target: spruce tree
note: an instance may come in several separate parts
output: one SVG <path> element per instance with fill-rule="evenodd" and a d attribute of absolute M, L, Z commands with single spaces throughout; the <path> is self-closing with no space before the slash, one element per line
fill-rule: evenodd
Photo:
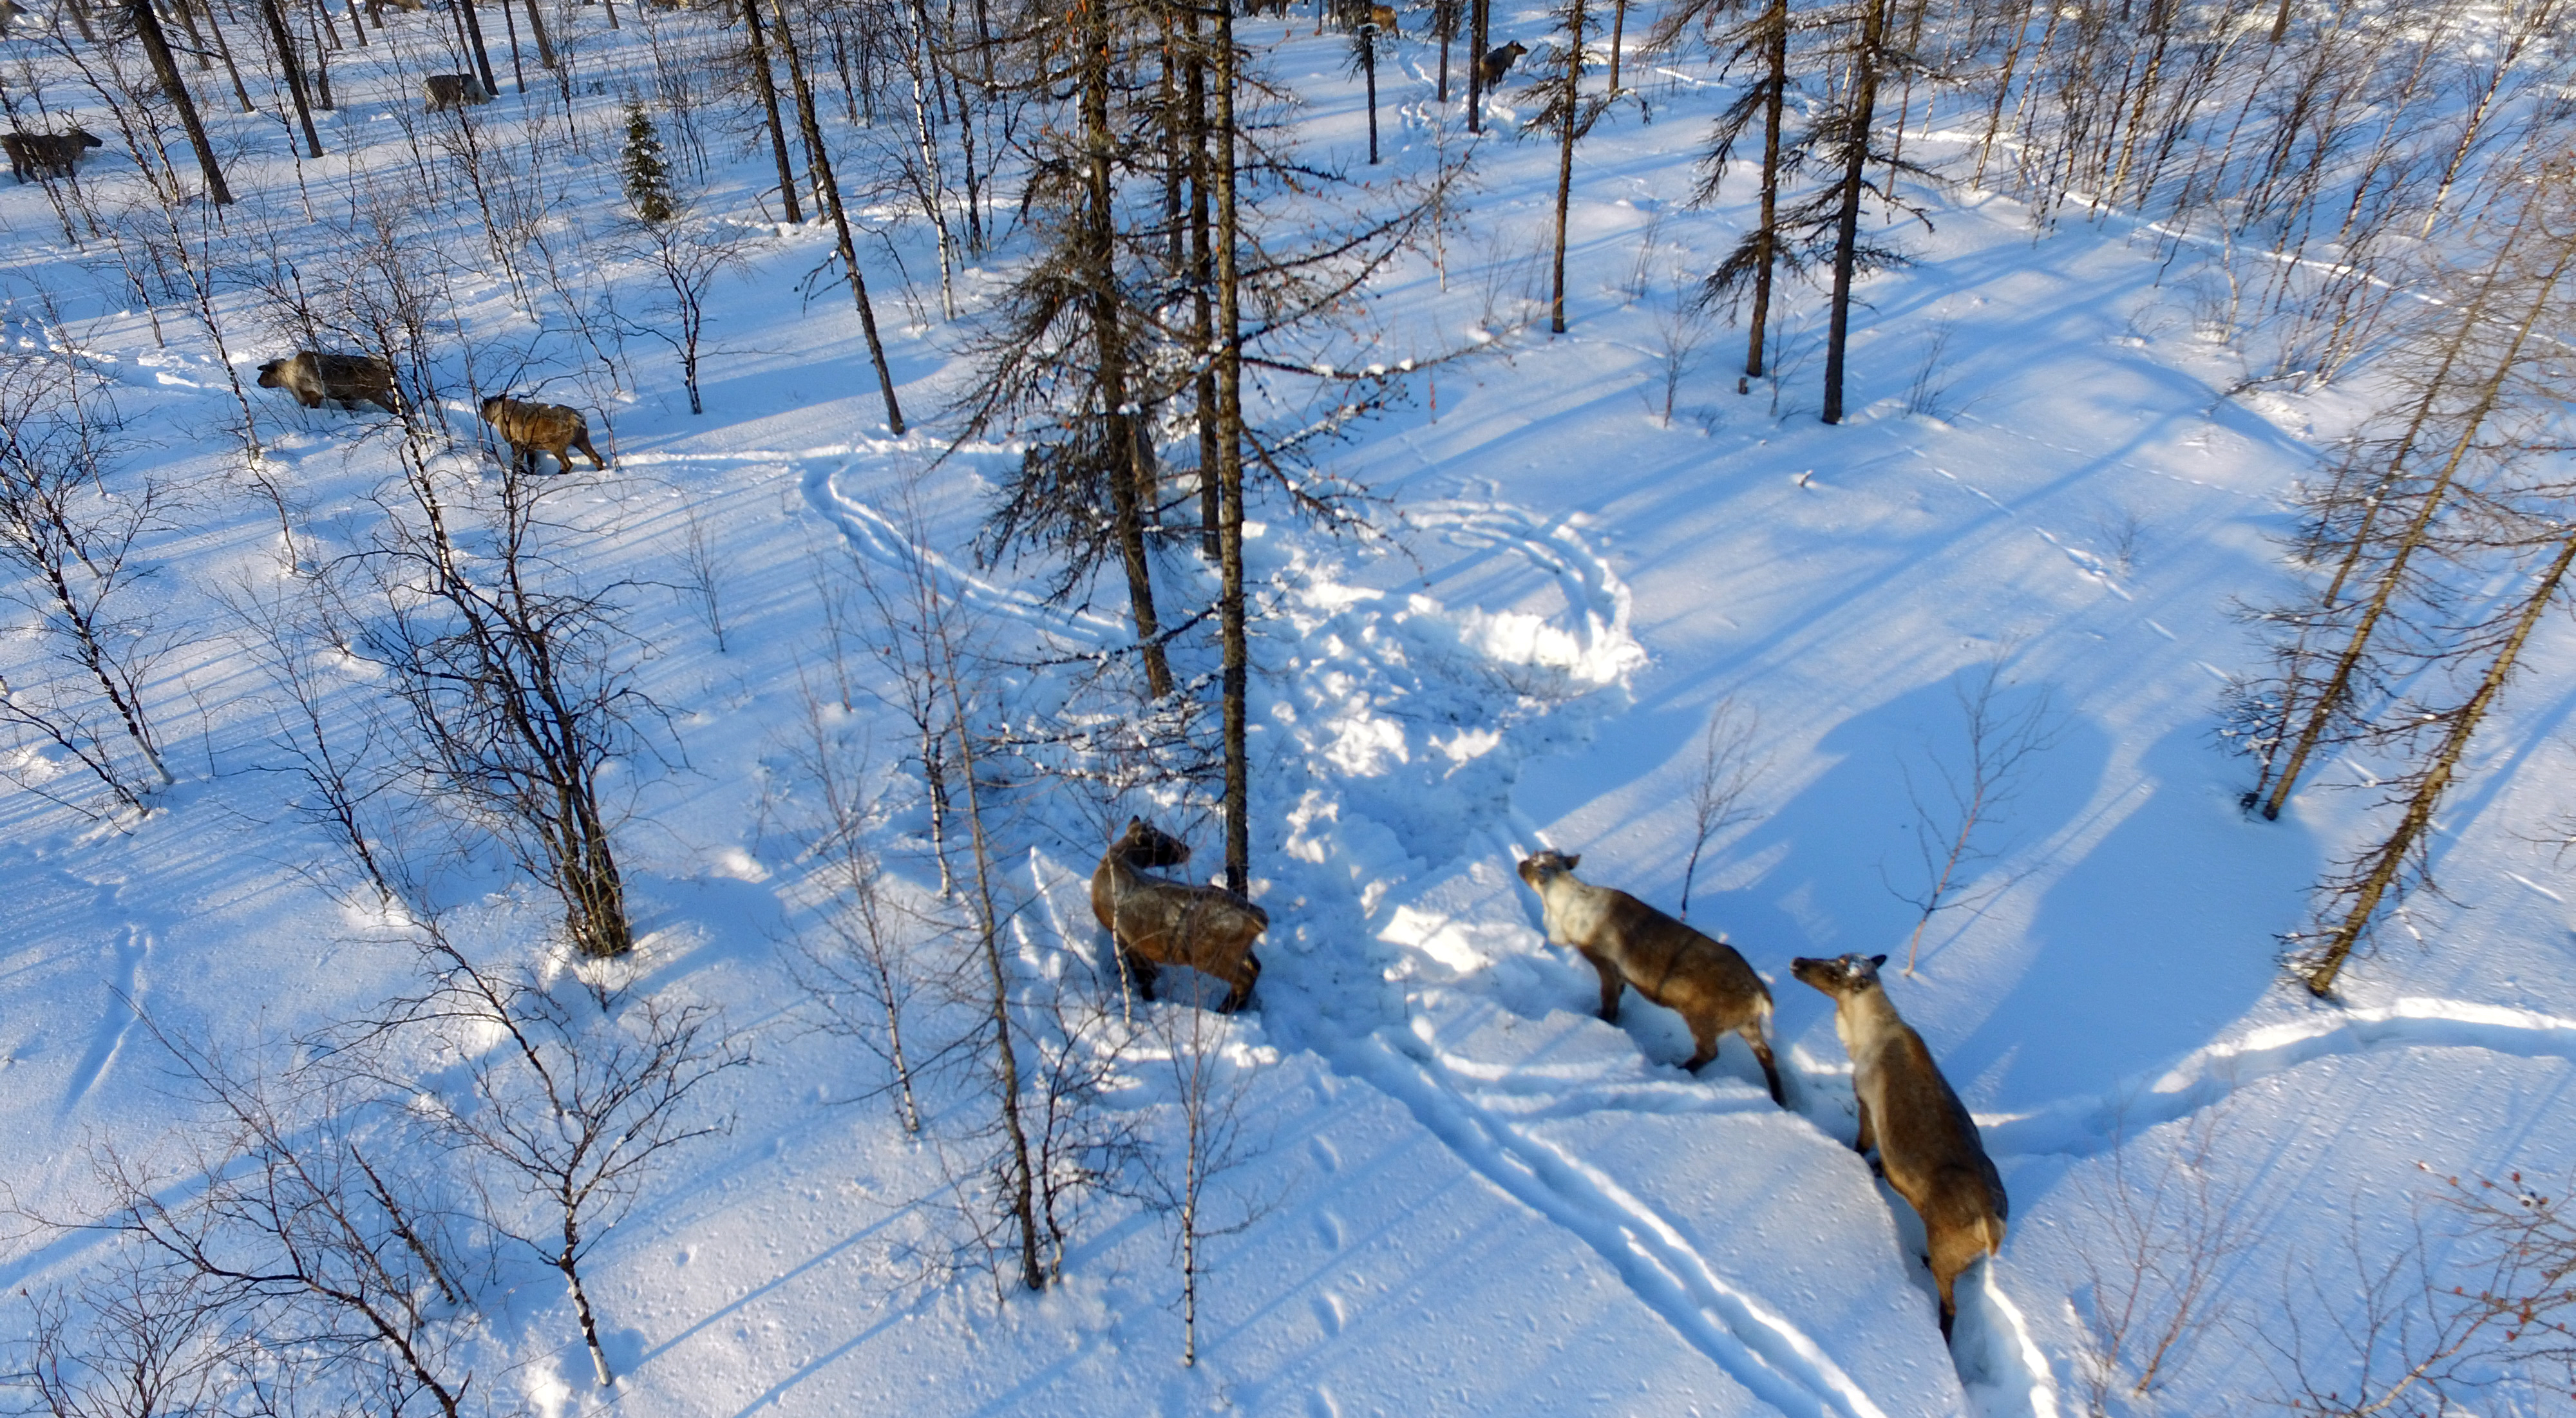
<path fill-rule="evenodd" d="M 620 163 L 624 190 L 639 219 L 648 224 L 666 222 L 675 215 L 670 181 L 657 128 L 640 101 L 627 103 L 627 130 Z"/>

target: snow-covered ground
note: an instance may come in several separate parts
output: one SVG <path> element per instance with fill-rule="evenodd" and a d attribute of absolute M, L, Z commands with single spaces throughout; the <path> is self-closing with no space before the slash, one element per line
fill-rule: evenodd
<path fill-rule="evenodd" d="M 780 826 L 786 761 L 828 654 L 816 568 L 938 557 L 996 646 L 1118 644 L 1113 592 L 1081 612 L 1039 602 L 1048 567 L 975 569 L 979 455 L 941 464 L 937 407 L 963 370 L 920 226 L 879 211 L 920 290 L 865 252 L 915 432 L 891 439 L 853 319 L 832 288 L 792 289 L 831 244 L 819 224 L 766 244 L 716 302 L 702 418 L 657 349 L 635 341 L 632 396 L 565 369 L 551 392 L 607 413 L 617 468 L 569 497 L 588 572 L 617 579 L 680 755 L 637 766 L 622 849 L 644 940 L 630 986 L 720 1005 L 757 1060 L 721 1081 L 732 1132 L 688 1155 L 598 1252 L 592 1279 L 628 1413 L 710 1418 L 849 1413 L 1738 1414 L 2049 1414 L 2080 1411 L 2086 1326 L 2117 1252 L 2116 1191 L 2185 1176 L 2229 1219 L 2231 1320 L 2177 1360 L 2155 1412 L 2210 1413 L 2280 1393 L 2283 1297 L 2351 1296 L 2354 1265 L 2410 1240 L 2426 1174 L 2564 1176 L 2575 1163 L 2576 980 L 2563 869 L 2535 838 L 2562 805 L 2572 643 L 2560 622 L 2443 817 L 2434 862 L 2451 899 L 2417 901 L 2334 1006 L 2283 987 L 2273 957 L 2318 873 L 2366 830 L 2352 765 L 2327 769 L 2274 825 L 2238 813 L 2249 770 L 2216 741 L 2218 691 L 2254 657 L 2234 606 L 2279 593 L 2287 492 L 2364 395 L 2239 394 L 2231 353 L 2194 335 L 2187 294 L 2119 221 L 2035 232 L 2012 199 L 1963 188 L 1898 236 L 1920 261 L 1864 287 L 1847 424 L 1815 422 L 1819 319 L 1800 296 L 1781 391 L 1734 392 L 1739 335 L 1720 329 L 1662 419 L 1655 311 L 1732 242 L 1741 208 L 1684 206 L 1713 90 L 1688 67 L 1587 138 L 1576 161 L 1568 335 L 1529 331 L 1433 374 L 1329 463 L 1385 501 L 1382 540 L 1331 539 L 1272 507 L 1255 513 L 1254 865 L 1270 925 L 1256 1007 L 1222 1026 L 1252 1140 L 1217 1189 L 1243 1229 L 1212 1239 L 1197 1368 L 1182 1369 L 1168 1219 L 1112 1202 L 1076 1235 L 1061 1285 L 1031 1298 L 945 1270 L 944 1154 L 899 1129 L 868 1055 L 810 1027 L 789 964 L 814 865 Z M 410 987 L 411 946 L 334 895 L 335 848 L 284 806 L 264 685 L 219 597 L 277 583 L 275 517 L 230 481 L 232 394 L 187 320 L 164 310 L 169 346 L 63 238 L 38 187 L 0 189 L 9 339 L 34 339 L 41 291 L 117 389 L 139 446 L 124 459 L 195 489 L 152 555 L 164 656 L 152 692 L 180 781 L 144 819 L 101 827 L 21 791 L 0 803 L 0 1175 L 27 1210 L 70 1215 L 92 1203 L 91 1145 L 153 1150 L 189 1125 L 137 1008 L 171 1034 L 236 1044 L 306 1032 Z M 1694 1079 L 1678 1017 L 1631 997 L 1616 1026 L 1593 1018 L 1590 969 L 1545 939 L 1513 863 L 1542 844 L 1582 853 L 1584 876 L 1676 908 L 1705 726 L 1727 704 L 1759 726 L 1755 817 L 1709 844 L 1689 905 L 1772 982 L 1789 1109 L 1773 1108 L 1740 1044 Z M 1825 1000 L 1788 976 L 1791 956 L 1894 952 L 1889 991 L 1977 1116 L 2013 1199 L 2003 1254 L 1965 1281 L 1957 1343 L 1945 1353 L 1914 1215 L 1853 1153 L 1849 1070 Z M 2052 716 L 1968 905 L 1935 917 L 1906 976 L 1918 796 L 1963 754 L 1960 690 L 2000 660 L 2003 704 Z M 1482 313 L 1482 268 L 1538 249 L 1555 173 L 1552 144 L 1486 137 L 1461 230 L 1371 292 L 1396 347 L 1442 348 Z M 1154 805 L 1051 788 L 1014 805 L 1003 845 L 1020 971 L 1047 980 L 1106 962 L 1084 887 L 1108 825 Z M 304 412 L 256 389 L 258 417 L 320 558 L 356 546 L 392 457 L 374 413 Z M 568 1414 L 601 1402 L 553 1278 L 501 1266 L 476 1341 L 483 1398 Z M 1356 163 L 1363 123 L 1339 45 L 1300 20 L 1245 22 L 1278 74 L 1313 100 L 1306 140 Z M 1428 43 L 1404 40 L 1383 89 L 1391 162 L 1419 167 L 1443 118 L 1429 105 Z M 399 146 L 382 112 L 410 89 L 345 59 L 325 144 Z M 0 1292 L 66 1282 L 97 1260 L 96 1238 L 25 1232 L 0 1247 Z M 273 120 L 220 116 L 253 205 L 297 201 Z M 693 518 L 722 569 L 726 649 L 670 590 Z M 550 913 L 494 870 L 480 929 L 534 951 Z M 460 293 L 466 327 L 520 338 L 496 277 Z M 1169 1079 L 1146 1061 L 1115 1104 L 1166 1128 Z M 1159 568 L 1176 604 L 1203 604 L 1215 579 L 1182 545 Z M 725 152 L 708 205 L 746 204 L 764 155 Z M 863 692 L 856 727 L 893 770 L 903 731 Z M 918 816 L 889 771 L 889 866 Z M 978 1125 L 963 1094 L 938 1104 L 932 1133 Z M 1929 414 L 1905 398 L 1939 329 Z M 133 183 L 129 164 L 102 154 L 83 182 Z M 12 633 L 0 664 L 32 674 L 33 640 Z M 1215 821 L 1192 817 L 1201 868 L 1218 855 Z M 235 342 L 244 371 L 290 343 Z"/>

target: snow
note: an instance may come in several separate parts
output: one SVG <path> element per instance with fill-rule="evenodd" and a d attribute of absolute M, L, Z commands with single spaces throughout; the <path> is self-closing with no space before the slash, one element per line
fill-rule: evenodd
<path fill-rule="evenodd" d="M 2313 880 L 2367 831 L 2362 795 L 2308 787 L 2273 825 L 2236 810 L 2249 772 L 2216 744 L 2216 693 L 2254 654 L 2232 607 L 2279 591 L 2286 495 L 2361 395 L 2228 397 L 2237 375 L 2121 224 L 2033 231 L 2008 197 L 1957 190 L 1900 237 L 1921 260 L 1864 288 L 1850 422 L 1815 422 L 1816 318 L 1788 335 L 1783 392 L 1733 393 L 1734 331 L 1716 332 L 1671 427 L 1657 417 L 1652 303 L 1621 288 L 1649 219 L 1674 271 L 1705 270 L 1742 215 L 1681 205 L 1713 91 L 1682 65 L 1649 124 L 1622 109 L 1578 152 L 1568 336 L 1518 332 L 1476 362 L 1419 371 L 1424 400 L 1368 424 L 1329 464 L 1392 507 L 1385 541 L 1336 540 L 1268 507 L 1246 529 L 1256 615 L 1254 893 L 1272 917 L 1255 1009 L 1221 1025 L 1256 1143 L 1217 1189 L 1244 1229 L 1211 1239 L 1198 1368 L 1182 1370 L 1168 1220 L 1109 1204 L 1077 1234 L 1059 1287 L 1003 1299 L 956 1256 L 947 1152 L 898 1128 L 870 1057 L 809 1027 L 786 948 L 818 889 L 784 822 L 803 685 L 837 674 L 814 582 L 841 549 L 881 575 L 929 565 L 999 647 L 1076 656 L 1126 642 L 1116 593 L 1049 604 L 1042 564 L 981 568 L 968 550 L 1004 445 L 940 453 L 935 406 L 965 368 L 928 287 L 901 298 L 882 251 L 935 271 L 921 224 L 889 209 L 869 270 L 914 433 L 891 438 L 847 307 L 792 289 L 831 244 L 820 223 L 787 232 L 715 303 L 702 419 L 642 343 L 622 395 L 512 314 L 498 280 L 461 292 L 467 323 L 548 353 L 553 394 L 602 410 L 615 470 L 567 499 L 600 575 L 633 579 L 626 609 L 682 757 L 625 773 L 627 879 L 644 937 L 626 987 L 719 1005 L 758 1058 L 719 1090 L 733 1129 L 670 1172 L 599 1251 L 593 1282 L 630 1415 L 1079 1413 L 2045 1415 L 2074 1411 L 2106 1168 L 2205 1167 L 2252 1238 L 2225 1273 L 2253 1332 L 2297 1272 L 2335 1291 L 2346 1240 L 2375 1255 L 2402 1240 L 2425 1174 L 2560 1176 L 2576 1165 L 2576 968 L 2562 865 L 2533 840 L 2562 805 L 2571 640 L 2558 622 L 2443 819 L 2434 860 L 2452 900 L 2418 900 L 2334 1007 L 2283 987 L 2273 956 Z M 171 310 L 169 349 L 71 252 L 37 188 L 0 190 L 9 337 L 31 337 L 37 291 L 54 292 L 143 438 L 126 463 L 193 482 L 189 516 L 151 545 L 169 648 L 152 688 L 181 779 L 148 817 L 103 828 L 21 791 L 0 800 L 0 1167 L 17 1206 L 59 1217 L 96 1204 L 91 1145 L 167 1154 L 191 1116 L 136 1012 L 176 1035 L 240 1043 L 287 1038 L 364 1011 L 414 978 L 399 923 L 345 902 L 334 847 L 284 806 L 266 694 L 217 593 L 276 578 L 274 519 L 223 478 L 234 406 L 212 358 Z M 1915 1216 L 1851 1151 L 1850 1073 L 1823 999 L 1788 977 L 1791 956 L 1901 951 L 1913 926 L 1909 785 L 1959 753 L 1958 684 L 2000 658 L 2013 703 L 2046 693 L 2063 722 L 1993 842 L 2000 853 L 1971 905 L 1939 916 L 1890 992 L 1977 1116 L 2014 1202 L 2002 1257 L 1963 1280 L 1957 1344 L 1944 1351 Z M 1549 944 L 1512 863 L 1543 844 L 1583 853 L 1585 876 L 1672 908 L 1690 847 L 1689 783 L 1712 708 L 1729 699 L 1759 718 L 1758 819 L 1709 845 L 1690 905 L 1770 979 L 1790 1108 L 1774 1109 L 1739 1043 L 1693 1079 L 1678 1018 L 1631 995 L 1616 1025 L 1593 1018 L 1590 969 Z M 1110 825 L 1161 808 L 1210 862 L 1216 819 L 1138 791 L 1114 802 L 1052 787 L 1014 805 L 1006 839 L 1017 969 L 1034 981 L 1107 968 L 1084 886 Z M 1445 259 L 1405 262 L 1371 297 L 1415 353 L 1492 331 L 1472 268 L 1530 250 L 1553 188 L 1553 145 L 1478 144 L 1480 191 Z M 602 1405 L 553 1277 L 499 1265 L 473 1351 L 490 1401 L 568 1417 Z M 371 415 L 302 411 L 250 392 L 323 555 L 355 546 L 392 456 Z M 1356 162 L 1363 122 L 1337 46 L 1294 19 L 1244 31 L 1312 101 L 1307 140 Z M 2216 1412 L 2276 1391 L 2263 1344 L 2204 1344 L 2161 1411 Z M 494 861 L 452 883 L 481 940 L 533 952 L 551 913 Z M 0 1243 L 0 1293 L 73 1281 L 101 1260 L 96 1236 L 21 1230 Z M 1380 76 L 1393 163 L 1427 162 L 1434 124 L 1423 42 Z M 692 517 L 722 563 L 728 650 L 665 591 Z M 854 723 L 890 784 L 904 731 L 856 644 Z M 256 203 L 290 204 L 275 131 L 222 114 Z M 1116 1105 L 1168 1132 L 1169 1086 L 1146 1049 Z M 1937 323 L 1950 329 L 1933 415 L 1905 413 L 1904 390 Z M 1203 603 L 1214 574 L 1183 547 L 1158 569 L 1176 604 Z M 762 155 L 722 162 L 708 203 L 747 212 Z M 373 142 L 383 97 L 323 117 L 326 144 Z M 980 1123 L 955 1093 L 934 1102 L 933 1139 Z M 14 684 L 38 652 L 14 622 L 0 648 Z M 103 153 L 81 179 L 102 190 L 135 178 Z M 1204 633 L 1175 647 L 1189 674 L 1215 664 Z M 894 801 L 888 844 L 919 830 L 916 804 Z M 339 713 L 372 687 L 335 663 Z M 235 345 L 245 370 L 285 344 Z"/>

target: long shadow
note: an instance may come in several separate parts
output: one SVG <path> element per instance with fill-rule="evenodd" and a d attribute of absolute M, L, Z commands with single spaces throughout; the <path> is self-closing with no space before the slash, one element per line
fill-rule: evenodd
<path fill-rule="evenodd" d="M 2294 921 L 2298 897 L 2320 865 L 2315 841 L 2293 824 L 2248 822 L 2234 805 L 2232 784 L 2206 745 L 2206 726 L 2192 723 L 2166 734 L 2141 759 L 2145 800 L 2052 884 L 2030 928 L 2025 969 L 1976 1030 L 1947 1051 L 1943 1067 L 1975 1108 L 2028 1109 L 2068 1095 L 2108 1093 L 2122 1078 L 2146 1075 L 2207 1044 L 2275 984 L 2278 977 L 2270 940 L 2241 936 L 2244 921 Z"/>
<path fill-rule="evenodd" d="M 1901 952 L 1918 915 L 1899 894 L 1923 885 L 1908 774 L 1930 808 L 1942 803 L 1936 765 L 1958 771 L 1965 749 L 1960 690 L 1984 669 L 1974 666 L 1899 695 L 1840 724 L 1823 737 L 1818 750 L 1840 761 L 1726 853 L 1727 861 L 1752 864 L 1759 876 L 1733 889 L 1707 891 L 1692 920 L 1704 930 L 1723 930 L 1752 963 L 1784 982 L 1790 956 Z M 2054 745 L 2030 760 L 2009 809 L 1991 820 L 1984 841 L 2001 859 L 2042 842 L 2068 824 L 2093 795 L 2109 755 L 2108 738 L 2091 720 L 2062 720 Z M 1792 986 L 1775 990 L 1778 1038 L 1792 1041 L 1831 1018 L 1831 1004 L 1813 990 Z M 2007 713 L 2032 707 L 2038 688 L 2004 688 L 1997 706 Z M 1938 917 L 1926 938 L 1936 942 L 1962 918 Z"/>

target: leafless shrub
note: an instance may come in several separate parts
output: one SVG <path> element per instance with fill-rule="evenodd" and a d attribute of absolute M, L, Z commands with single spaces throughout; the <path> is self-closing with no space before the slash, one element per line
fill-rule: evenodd
<path fill-rule="evenodd" d="M 33 615 L 37 643 L 61 673 L 0 681 L 0 722 L 9 725 L 23 750 L 31 739 L 62 753 L 90 774 L 126 809 L 143 811 L 149 794 L 175 781 L 164 759 L 146 702 L 148 676 L 165 647 L 151 600 L 141 593 L 151 570 L 139 554 L 145 538 L 168 527 L 173 490 L 151 475 L 108 480 L 121 451 L 116 413 L 101 379 L 88 377 L 71 351 L 59 347 L 39 354 L 0 353 L 0 568 L 16 574 L 0 584 L 0 595 Z M 22 786 L 60 803 L 41 756 L 29 755 L 12 762 L 10 776 Z"/>
<path fill-rule="evenodd" d="M 120 1235 L 133 1249 L 134 1278 L 113 1280 L 110 1321 L 128 1331 L 118 1344 L 178 1355 L 220 1355 L 226 1364 L 250 1349 L 275 1378 L 320 1385 L 336 1402 L 402 1418 L 429 1411 L 458 1418 L 474 1378 L 460 1358 L 461 1296 L 454 1285 L 448 1209 L 419 1201 L 429 1183 L 370 1164 L 359 1147 L 366 1130 L 386 1120 L 372 1080 L 336 1067 L 277 1068 L 240 1060 L 174 1038 L 144 1021 L 175 1062 L 177 1074 L 205 1111 L 200 1123 L 183 1131 L 183 1162 L 165 1173 L 107 1146 L 93 1153 L 96 1182 L 111 1209 L 85 1228 Z M 165 1406 L 116 1418 L 203 1410 Z"/>
<path fill-rule="evenodd" d="M 722 582 L 730 570 L 728 559 L 708 540 L 704 524 L 693 505 L 684 509 L 684 538 L 679 560 L 680 580 L 677 587 L 685 604 L 710 631 L 720 655 L 728 651 L 722 600 Z"/>
<path fill-rule="evenodd" d="M 428 994 L 397 1003 L 378 1038 L 425 1026 L 460 1060 L 467 1097 L 426 1096 L 415 1103 L 441 1138 L 473 1167 L 488 1226 L 562 1276 L 601 1387 L 614 1384 L 581 1268 L 604 1236 L 636 1206 L 652 1180 L 691 1144 L 727 1131 L 730 1121 L 705 1109 L 701 1095 L 723 1072 L 749 1064 L 749 1054 L 709 1006 L 550 984 L 526 969 L 473 962 L 432 921 L 424 948 L 435 982 Z"/>
<path fill-rule="evenodd" d="M 393 751 L 395 738 L 374 695 L 334 696 L 326 667 L 333 658 L 347 659 L 348 629 L 325 584 L 299 583 L 280 586 L 246 583 L 221 598 L 245 632 L 244 645 L 266 675 L 274 697 L 270 706 L 277 727 L 269 742 L 285 756 L 284 770 L 304 785 L 285 802 L 291 812 L 322 829 L 345 850 L 384 906 L 400 900 L 401 865 L 384 854 L 380 801 L 397 785 L 401 766 Z"/>
<path fill-rule="evenodd" d="M 1904 771 L 1920 873 L 1913 886 L 1889 888 L 1919 913 L 1908 943 L 1907 974 L 1913 973 L 1924 931 L 1940 911 L 1988 899 L 2010 882 L 1979 885 L 1971 879 L 1977 868 L 2000 855 L 1990 836 L 2005 820 L 2035 759 L 2055 744 L 2065 722 L 2045 687 L 2016 706 L 2005 700 L 2004 655 L 1997 655 L 1953 688 L 1962 716 L 1964 753 L 1956 760 L 1928 754 L 1927 785 L 1909 766 Z"/>
<path fill-rule="evenodd" d="M 1167 1065 L 1179 1137 L 1162 1148 L 1159 1165 L 1150 1174 L 1153 1202 L 1174 1220 L 1174 1250 L 1180 1271 L 1184 1366 L 1195 1366 L 1200 1292 L 1207 1273 L 1206 1242 L 1247 1229 L 1269 1209 L 1256 1198 L 1221 1216 L 1214 1213 L 1210 1188 L 1218 1179 L 1246 1165 L 1264 1149 L 1245 1107 L 1251 1077 L 1244 1058 L 1228 1046 L 1236 1040 L 1233 1024 L 1208 1010 L 1174 1002 L 1155 1011 L 1157 1042 Z"/>
<path fill-rule="evenodd" d="M 2576 1225 L 2565 1210 L 2566 1197 L 2543 1194 L 2514 1172 L 2503 1182 L 2444 1177 L 2438 1190 L 2420 1199 L 2407 1240 L 2393 1251 L 2375 1255 L 2355 1217 L 2343 1247 L 2350 1273 L 2331 1276 L 2315 1258 L 2296 1258 L 2285 1272 L 2281 1315 L 2258 1333 L 2272 1351 L 2278 1391 L 2272 1401 L 2292 1413 L 2327 1418 L 2430 1418 L 2461 1413 L 2476 1396 L 2491 1395 L 2508 1406 L 2494 1411 L 2544 1412 L 2576 1394 Z"/>
<path fill-rule="evenodd" d="M 1716 326 L 1716 311 L 1695 298 L 1696 293 L 1678 279 L 1673 282 L 1669 300 L 1654 310 L 1655 352 L 1662 393 L 1660 418 L 1664 426 L 1670 428 L 1680 386 L 1698 368 L 1702 347 Z"/>
<path fill-rule="evenodd" d="M 2107 560 L 2123 578 L 2133 574 L 2144 531 L 2144 523 L 2135 510 L 2124 504 L 2112 504 L 2102 509 L 2093 520 L 2096 542 Z"/>
<path fill-rule="evenodd" d="M 2082 1299 L 2083 1343 L 2075 1362 L 2089 1416 L 2102 1418 L 2151 1401 L 2187 1370 L 2200 1346 L 2231 1328 L 2241 1299 L 2225 1287 L 2226 1272 L 2256 1239 L 2256 1220 L 2244 1209 L 2244 1187 L 2217 1179 L 2213 1153 L 2225 1116 L 2224 1105 L 2205 1110 L 2180 1124 L 2180 1136 L 2150 1164 L 2135 1163 L 2130 1139 L 2115 1125 L 2106 1172 L 2083 1172 L 2075 1185 L 2087 1224 L 2080 1259 L 2086 1279 Z"/>
<path fill-rule="evenodd" d="M 718 278 L 744 262 L 755 240 L 745 228 L 709 220 L 684 218 L 635 225 L 625 245 L 630 254 L 648 268 L 658 280 L 657 298 L 648 308 L 656 318 L 627 323 L 624 333 L 652 337 L 668 346 L 678 361 L 692 416 L 704 414 L 700 380 L 702 344 L 710 297 Z"/>
<path fill-rule="evenodd" d="M 814 909 L 824 934 L 818 939 L 800 934 L 791 970 L 801 993 L 817 1007 L 822 1032 L 858 1043 L 887 1066 L 900 1120 L 908 1134 L 921 1131 L 922 1119 L 904 1028 L 909 1007 L 920 988 L 916 958 L 925 922 L 898 904 L 866 837 L 875 816 L 865 751 L 848 743 L 846 715 L 825 704 L 807 684 L 804 688 L 805 736 L 788 751 L 803 796 L 812 800 L 797 833 L 827 895 Z"/>
<path fill-rule="evenodd" d="M 1947 366 L 1948 349 L 1955 331 L 1954 323 L 1943 318 L 1932 325 L 1906 393 L 1906 412 L 1910 415 L 1939 418 L 1941 405 L 1949 393 L 1951 373 Z"/>
<path fill-rule="evenodd" d="M 1701 755 L 1690 782 L 1689 799 L 1693 814 L 1694 831 L 1680 896 L 1679 919 L 1687 921 L 1689 896 L 1700 857 L 1713 837 L 1753 819 L 1755 813 L 1743 803 L 1768 763 L 1753 748 L 1759 733 L 1759 717 L 1753 710 L 1739 706 L 1730 695 L 1714 706 L 1700 740 Z"/>
<path fill-rule="evenodd" d="M 563 899 L 569 940 L 586 956 L 611 957 L 630 951 L 634 940 L 612 841 L 615 817 L 604 786 L 610 766 L 650 750 L 647 726 L 659 710 L 634 682 L 642 649 L 625 630 L 613 591 L 586 586 L 564 557 L 555 507 L 584 483 L 572 476 L 538 479 L 511 468 L 488 482 L 439 471 L 407 443 L 401 488 L 377 500 L 383 514 L 369 547 L 354 560 L 370 578 L 367 613 L 354 638 L 356 653 L 386 668 L 411 720 L 420 767 L 433 787 L 431 807 L 456 813 L 504 845 L 527 871 Z"/>
<path fill-rule="evenodd" d="M 259 1350 L 239 1335 L 227 1331 L 201 1277 L 151 1262 L 151 1256 L 129 1243 L 117 1246 L 82 1282 L 62 1290 L 27 1295 L 27 1339 L 15 1357 L 0 1357 L 0 1386 L 19 1387 L 31 1397 L 21 1410 L 32 1418 L 153 1418 L 165 1414 L 219 1414 L 242 1381 L 257 1374 Z"/>

